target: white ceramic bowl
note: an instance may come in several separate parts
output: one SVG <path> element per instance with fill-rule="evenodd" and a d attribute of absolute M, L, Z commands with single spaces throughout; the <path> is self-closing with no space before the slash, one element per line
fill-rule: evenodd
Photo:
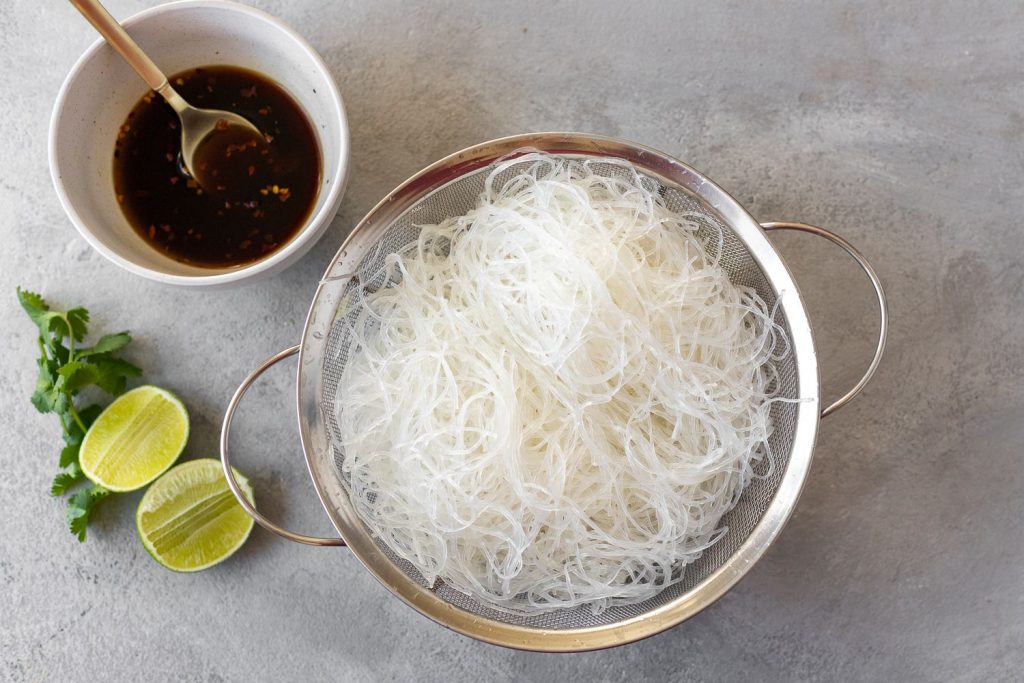
<path fill-rule="evenodd" d="M 349 137 L 346 113 L 337 86 L 322 59 L 304 39 L 274 17 L 244 5 L 224 0 L 185 0 L 151 8 L 122 21 L 130 34 L 168 75 L 192 67 L 215 64 L 237 65 L 261 72 L 283 86 L 307 113 L 318 136 L 323 162 L 323 175 L 317 201 L 306 224 L 290 242 L 260 261 L 234 268 L 213 269 L 184 265 L 154 250 L 131 228 L 117 203 L 112 180 L 112 158 L 117 132 L 133 105 L 148 91 L 145 84 L 107 44 L 99 39 L 77 61 L 62 86 L 52 115 L 49 137 L 49 163 L 56 191 L 68 216 L 89 244 L 110 260 L 129 271 L 163 283 L 187 286 L 220 287 L 271 275 L 294 263 L 313 246 L 338 211 L 347 177 Z"/>

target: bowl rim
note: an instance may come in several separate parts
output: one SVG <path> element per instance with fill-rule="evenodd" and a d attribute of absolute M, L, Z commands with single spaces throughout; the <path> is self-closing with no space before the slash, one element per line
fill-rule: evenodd
<path fill-rule="evenodd" d="M 388 590 L 412 608 L 441 625 L 471 638 L 503 647 L 542 652 L 579 652 L 614 647 L 654 636 L 708 608 L 740 581 L 775 541 L 792 514 L 810 469 L 820 421 L 820 376 L 811 324 L 797 283 L 778 249 L 770 242 L 764 229 L 735 198 L 701 172 L 672 156 L 648 146 L 613 137 L 571 132 L 541 132 L 504 137 L 469 146 L 423 168 L 387 195 L 352 229 L 325 271 L 312 298 L 301 338 L 295 384 L 297 417 L 303 453 L 314 486 L 329 519 L 356 559 Z M 338 301 L 357 264 L 383 230 L 413 202 L 459 176 L 526 150 L 578 156 L 610 156 L 629 161 L 647 173 L 662 177 L 688 190 L 712 207 L 743 240 L 779 298 L 779 305 L 789 324 L 797 371 L 796 425 L 790 455 L 781 480 L 762 517 L 733 554 L 700 583 L 653 610 L 610 624 L 555 630 L 505 623 L 452 605 L 411 579 L 377 547 L 351 504 L 336 471 L 320 400 L 322 392 L 322 368 Z"/>
<path fill-rule="evenodd" d="M 319 54 L 302 35 L 278 18 L 264 11 L 230 0 L 178 0 L 142 10 L 119 22 L 126 28 L 164 14 L 203 8 L 217 8 L 249 15 L 270 25 L 290 38 L 301 53 L 323 74 L 335 116 L 329 123 L 338 126 L 340 149 L 337 166 L 323 171 L 330 176 L 333 183 L 321 208 L 310 217 L 292 240 L 266 258 L 232 270 L 205 275 L 172 274 L 142 265 L 115 252 L 100 241 L 78 211 L 67 192 L 59 173 L 57 137 L 59 124 L 66 107 L 70 89 L 86 66 L 107 43 L 102 37 L 91 44 L 74 63 L 61 85 L 51 113 L 48 134 L 48 161 L 51 179 L 62 207 L 79 233 L 90 246 L 111 262 L 132 273 L 160 283 L 190 287 L 213 287 L 235 284 L 287 266 L 311 248 L 336 215 L 347 184 L 349 167 L 350 137 L 347 114 L 342 96 L 330 69 Z"/>

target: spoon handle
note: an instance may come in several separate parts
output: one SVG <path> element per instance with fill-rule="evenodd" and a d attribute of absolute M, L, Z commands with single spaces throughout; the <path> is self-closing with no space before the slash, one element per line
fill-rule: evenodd
<path fill-rule="evenodd" d="M 158 91 L 167 84 L 167 78 L 159 68 L 127 33 L 98 0 L 70 0 L 71 4 L 82 14 L 103 37 L 147 83 L 152 89 Z"/>

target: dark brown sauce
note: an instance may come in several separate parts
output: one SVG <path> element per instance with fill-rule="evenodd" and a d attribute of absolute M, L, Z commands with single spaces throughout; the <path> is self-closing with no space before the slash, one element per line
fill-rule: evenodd
<path fill-rule="evenodd" d="M 316 201 L 321 179 L 321 155 L 313 128 L 299 105 L 278 85 L 256 72 L 234 66 L 210 66 L 186 70 L 169 78 L 176 89 L 193 106 L 236 112 L 253 122 L 266 137 L 259 141 L 240 128 L 232 127 L 211 134 L 198 148 L 195 161 L 196 175 L 204 181 L 204 187 L 184 171 L 180 158 L 180 125 L 173 109 L 154 93 L 147 94 L 133 108 L 119 132 L 114 154 L 114 184 L 118 202 L 131 225 L 148 244 L 175 260 L 197 266 L 221 268 L 246 264 L 263 258 L 288 242 L 305 223 Z"/>

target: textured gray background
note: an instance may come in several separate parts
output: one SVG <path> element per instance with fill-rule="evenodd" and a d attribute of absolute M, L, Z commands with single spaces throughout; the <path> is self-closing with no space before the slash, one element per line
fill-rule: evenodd
<path fill-rule="evenodd" d="M 0 677 L 16 680 L 590 680 L 986 680 L 1019 678 L 1024 664 L 1024 273 L 1020 218 L 1024 204 L 1024 8 L 1019 2 L 530 3 L 257 2 L 302 31 L 327 59 L 345 96 L 352 127 L 352 175 L 344 206 L 327 236 L 300 264 L 269 282 L 214 294 L 171 289 L 127 275 L 92 252 L 63 215 L 50 184 L 44 147 L 50 109 L 63 76 L 95 35 L 65 2 L 8 0 L 0 10 L 0 323 L 3 358 L 0 379 Z M 631 139 L 679 156 L 720 182 L 761 220 L 796 219 L 832 227 L 871 257 L 889 290 L 893 323 L 889 349 L 876 380 L 859 400 L 823 423 L 812 470 L 795 515 L 775 545 L 740 585 L 704 614 L 656 638 L 610 651 L 568 656 L 525 654 L 476 643 L 435 625 L 392 598 L 342 550 L 297 547 L 258 531 L 236 557 L 211 571 L 191 576 L 170 574 L 148 558 L 133 530 L 134 494 L 105 502 L 84 546 L 64 530 L 62 503 L 46 495 L 59 447 L 55 419 L 36 414 L 27 401 L 34 382 L 34 331 L 15 306 L 15 284 L 37 288 L 58 305 L 87 304 L 99 330 L 131 329 L 137 337 L 129 356 L 147 369 L 146 379 L 180 393 L 194 417 L 188 457 L 213 456 L 220 415 L 235 385 L 261 358 L 296 341 L 316 282 L 347 230 L 387 191 L 420 167 L 461 147 L 505 134 L 573 128 Z M 826 398 L 854 383 L 870 354 L 875 325 L 869 289 L 839 251 L 803 235 L 778 240 L 808 300 L 818 340 Z M 294 429 L 290 367 L 278 370 L 254 392 L 239 425 L 239 467 L 252 474 L 264 510 L 299 530 L 329 532 L 301 462 Z M 151 2 L 111 0 L 113 14 L 125 17 Z"/>

